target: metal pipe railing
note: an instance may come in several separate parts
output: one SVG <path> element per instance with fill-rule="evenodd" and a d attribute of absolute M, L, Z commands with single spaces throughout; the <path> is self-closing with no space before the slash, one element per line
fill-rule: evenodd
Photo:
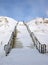
<path fill-rule="evenodd" d="M 32 38 L 32 40 L 34 43 L 34 45 L 39 52 L 42 53 L 46 53 L 46 44 L 41 44 L 36 37 L 33 32 L 31 32 L 28 26 L 25 22 L 23 22 L 25 26 L 26 26 L 31 38 Z"/>
<path fill-rule="evenodd" d="M 16 28 L 18 24 L 17 22 L 17 24 L 14 29 L 14 30 L 11 35 L 11 36 L 7 44 L 4 45 L 4 48 L 6 56 L 9 54 L 11 49 L 12 49 L 14 42 L 14 40 L 16 36 Z"/>

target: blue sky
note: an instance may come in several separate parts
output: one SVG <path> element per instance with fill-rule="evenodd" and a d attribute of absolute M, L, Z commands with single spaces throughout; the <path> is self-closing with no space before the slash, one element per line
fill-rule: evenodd
<path fill-rule="evenodd" d="M 48 0 L 0 0 L 0 16 L 7 16 L 15 19 L 19 21 L 28 21 L 34 18 L 39 17 L 48 17 Z"/>

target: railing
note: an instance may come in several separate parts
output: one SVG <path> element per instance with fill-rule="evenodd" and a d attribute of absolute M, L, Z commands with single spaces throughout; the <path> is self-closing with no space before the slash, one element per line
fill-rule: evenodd
<path fill-rule="evenodd" d="M 31 35 L 32 35 L 32 36 L 35 47 L 37 48 L 40 53 L 46 53 L 46 45 L 45 44 L 41 44 L 33 33 L 33 31 Z"/>
<path fill-rule="evenodd" d="M 31 38 L 32 38 L 32 40 L 34 44 L 34 45 L 39 52 L 42 53 L 46 53 L 46 44 L 41 44 L 36 37 L 33 32 L 31 32 L 28 26 L 25 22 L 23 22 L 25 26 L 26 26 Z"/>
<path fill-rule="evenodd" d="M 14 31 L 13 31 L 9 40 L 7 44 L 4 45 L 4 48 L 6 56 L 11 52 L 9 51 L 13 48 L 14 42 L 14 40 L 16 36 L 16 28 L 18 24 L 18 22 L 14 29 Z"/>

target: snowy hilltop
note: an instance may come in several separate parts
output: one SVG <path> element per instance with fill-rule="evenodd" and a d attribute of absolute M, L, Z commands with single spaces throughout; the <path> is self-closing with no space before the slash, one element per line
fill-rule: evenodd
<path fill-rule="evenodd" d="M 48 18 L 37 18 L 33 20 L 32 20 L 29 22 L 27 24 L 31 32 L 33 32 L 35 37 L 36 37 L 38 41 L 34 42 L 37 43 L 39 40 L 39 44 L 40 43 L 44 45 L 45 43 L 46 47 L 46 52 L 48 52 Z M 34 39 L 34 41 L 35 41 L 35 40 Z"/>
<path fill-rule="evenodd" d="M 39 31 L 46 32 L 47 34 L 48 30 L 48 18 L 37 18 L 32 20 L 28 22 L 27 23 L 27 24 L 30 28 L 32 31 Z"/>

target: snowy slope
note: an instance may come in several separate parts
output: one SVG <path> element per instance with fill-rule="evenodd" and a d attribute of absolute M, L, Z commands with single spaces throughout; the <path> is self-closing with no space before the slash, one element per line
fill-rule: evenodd
<path fill-rule="evenodd" d="M 7 45 L 9 41 L 12 33 L 13 32 L 15 27 L 17 23 L 18 22 L 12 19 L 13 18 L 5 17 L 1 16 L 0 19 L 0 55 L 3 49 L 4 51 L 4 46 L 6 43 Z"/>
<path fill-rule="evenodd" d="M 46 48 L 48 51 L 48 18 L 43 18 L 45 19 L 41 18 L 37 18 L 27 23 L 27 25 L 28 25 L 30 30 L 32 30 L 30 31 L 34 33 L 34 34 L 41 44 L 46 44 L 47 47 Z"/>
<path fill-rule="evenodd" d="M 27 24 L 31 30 L 31 31 L 36 32 L 36 31 L 41 32 L 47 33 L 48 31 L 48 23 L 43 23 L 47 21 L 46 20 L 48 21 L 48 19 L 46 18 L 43 20 L 42 18 L 38 18 L 33 20 L 32 20 L 27 23 Z"/>

